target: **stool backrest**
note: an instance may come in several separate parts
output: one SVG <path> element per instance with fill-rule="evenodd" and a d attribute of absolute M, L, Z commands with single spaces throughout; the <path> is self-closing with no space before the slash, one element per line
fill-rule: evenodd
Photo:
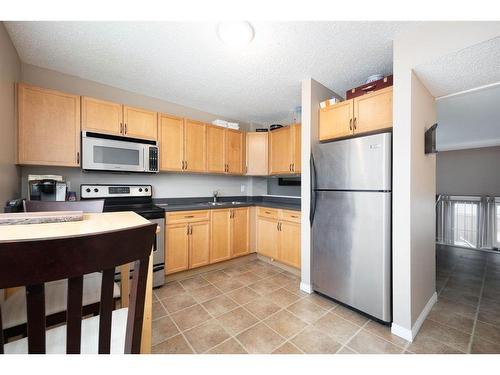
<path fill-rule="evenodd" d="M 23 203 L 25 212 L 33 212 L 56 211 L 82 211 L 86 213 L 99 213 L 103 212 L 104 200 L 94 200 L 72 201 L 32 201 L 24 200 Z"/>
<path fill-rule="evenodd" d="M 149 258 L 155 238 L 156 224 L 146 224 L 140 226 L 102 233 L 63 238 L 22 241 L 0 242 L 0 289 L 26 285 L 28 353 L 45 353 L 45 306 L 44 283 L 68 278 L 67 318 L 66 353 L 80 353 L 81 339 L 83 276 L 90 273 L 102 271 L 101 298 L 100 297 L 98 353 L 109 353 L 111 342 L 111 322 L 113 306 L 113 291 L 115 267 L 135 261 L 129 305 L 124 353 L 139 353 L 140 349 Z M 4 352 L 3 330 L 0 311 L 0 353 Z"/>

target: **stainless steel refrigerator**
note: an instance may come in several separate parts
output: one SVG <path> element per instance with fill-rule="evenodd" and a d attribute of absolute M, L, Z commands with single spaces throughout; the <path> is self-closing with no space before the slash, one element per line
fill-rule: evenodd
<path fill-rule="evenodd" d="M 312 235 L 312 277 L 313 289 L 332 298 L 383 321 L 388 322 L 392 321 L 391 288 L 391 154 L 392 147 L 391 132 L 326 143 L 313 145 L 311 163 L 312 191 L 311 213 Z"/>

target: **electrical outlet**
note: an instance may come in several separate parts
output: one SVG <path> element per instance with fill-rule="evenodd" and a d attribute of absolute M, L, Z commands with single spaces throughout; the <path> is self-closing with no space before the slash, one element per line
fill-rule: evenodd
<path fill-rule="evenodd" d="M 241 185 L 240 191 L 242 192 L 240 193 L 244 193 L 246 189 L 246 185 Z"/>

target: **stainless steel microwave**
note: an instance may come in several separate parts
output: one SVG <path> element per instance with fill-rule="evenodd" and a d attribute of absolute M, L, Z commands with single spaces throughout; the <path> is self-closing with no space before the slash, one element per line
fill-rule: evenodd
<path fill-rule="evenodd" d="M 159 153 L 159 149 L 155 141 L 123 137 L 84 131 L 82 134 L 82 169 L 89 170 L 131 172 L 158 173 Z"/>

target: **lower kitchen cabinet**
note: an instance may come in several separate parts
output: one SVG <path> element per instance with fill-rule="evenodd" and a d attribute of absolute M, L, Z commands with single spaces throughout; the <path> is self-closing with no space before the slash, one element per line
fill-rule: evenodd
<path fill-rule="evenodd" d="M 210 222 L 207 221 L 203 222 L 197 222 L 189 224 L 189 231 L 190 253 L 189 268 L 194 268 L 206 265 L 210 263 Z"/>
<path fill-rule="evenodd" d="M 301 255 L 300 248 L 301 250 L 300 237 L 300 229 L 301 231 L 300 223 L 281 221 L 279 229 L 279 239 L 278 260 L 286 264 L 296 268 L 300 268 L 301 264 Z"/>
<path fill-rule="evenodd" d="M 231 208 L 232 214 L 230 215 L 231 219 L 231 256 L 234 257 L 244 255 L 249 253 L 249 207 L 242 208 L 232 209 Z"/>
<path fill-rule="evenodd" d="M 231 209 L 216 209 L 211 211 L 211 241 L 210 262 L 213 263 L 230 259 L 231 255 L 231 237 L 230 233 L 231 229 Z"/>
<path fill-rule="evenodd" d="M 170 224 L 166 225 L 165 236 L 165 250 L 166 254 L 165 263 L 165 270 L 167 274 L 173 273 L 186 270 L 189 268 L 189 241 L 188 230 L 189 228 L 187 223 L 182 223 L 178 224 Z"/>
<path fill-rule="evenodd" d="M 258 217 L 257 221 L 257 251 L 263 255 L 276 259 L 278 255 L 278 223 L 277 219 L 275 219 L 264 217 Z"/>

